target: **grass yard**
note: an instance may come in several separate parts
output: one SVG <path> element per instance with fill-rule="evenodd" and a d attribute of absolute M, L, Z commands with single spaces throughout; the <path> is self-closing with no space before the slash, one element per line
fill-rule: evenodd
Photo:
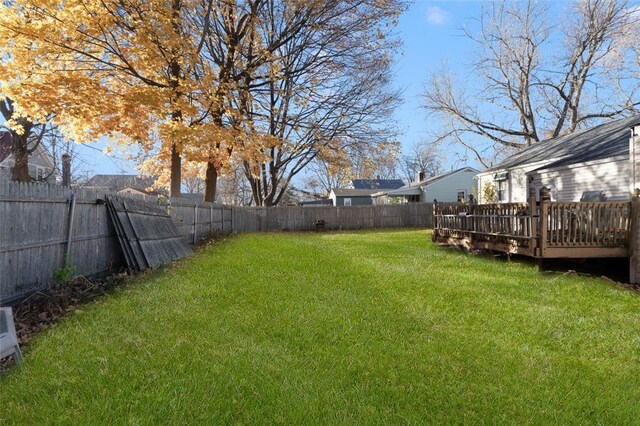
<path fill-rule="evenodd" d="M 597 279 L 558 274 L 539 274 L 533 265 L 470 255 L 433 246 L 425 230 L 308 234 L 285 233 L 242 235 L 212 245 L 175 266 L 136 278 L 100 301 L 90 304 L 34 339 L 26 350 L 25 363 L 0 379 L 0 424 L 380 424 L 473 423 L 638 424 L 640 417 L 640 294 Z"/>

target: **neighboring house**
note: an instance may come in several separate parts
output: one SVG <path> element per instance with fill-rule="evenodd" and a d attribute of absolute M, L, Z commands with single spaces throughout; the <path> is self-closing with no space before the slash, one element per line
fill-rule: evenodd
<path fill-rule="evenodd" d="M 478 190 L 480 202 L 525 202 L 530 188 L 535 188 L 537 194 L 541 187 L 545 186 L 551 189 L 552 201 L 579 201 L 589 193 L 602 193 L 602 198 L 609 200 L 626 200 L 630 198 L 630 190 L 632 170 L 629 154 L 631 127 L 640 125 L 640 115 L 635 115 L 564 136 L 541 142 L 521 151 L 498 165 L 477 175 Z M 495 200 L 482 199 L 488 186 L 495 195 Z"/>
<path fill-rule="evenodd" d="M 154 178 L 145 178 L 135 175 L 127 175 L 121 174 L 117 175 L 99 174 L 89 179 L 82 187 L 86 189 L 90 189 L 103 192 L 112 192 L 128 194 L 141 197 L 143 198 L 148 195 L 158 195 L 158 192 L 148 190 L 154 183 Z"/>
<path fill-rule="evenodd" d="M 54 162 L 53 158 L 42 144 L 39 144 L 35 151 L 30 154 L 28 162 L 29 175 L 35 181 L 54 183 L 58 180 L 59 174 Z M 10 132 L 0 132 L 0 180 L 11 180 L 11 170 L 15 163 L 12 153 L 12 138 Z"/>
<path fill-rule="evenodd" d="M 462 202 L 466 201 L 471 193 L 474 186 L 474 178 L 479 171 L 471 167 L 465 167 L 459 169 L 413 182 L 396 189 L 384 191 L 379 191 L 373 194 L 374 204 L 388 204 L 396 202 L 402 203 L 413 202 L 432 202 L 435 198 L 440 202 Z"/>
<path fill-rule="evenodd" d="M 334 206 L 347 206 L 368 205 L 372 205 L 372 194 L 380 191 L 377 189 L 359 189 L 337 188 L 330 191 L 329 198 Z"/>
<path fill-rule="evenodd" d="M 141 188 L 127 186 L 117 191 L 118 194 L 125 194 L 144 199 L 147 196 L 157 196 L 162 194 L 158 191 L 152 190 L 148 190 Z"/>
<path fill-rule="evenodd" d="M 372 195 L 383 190 L 388 190 L 400 188 L 405 184 L 401 179 L 355 179 L 345 188 L 335 188 L 330 191 L 329 198 L 335 206 L 373 205 Z"/>

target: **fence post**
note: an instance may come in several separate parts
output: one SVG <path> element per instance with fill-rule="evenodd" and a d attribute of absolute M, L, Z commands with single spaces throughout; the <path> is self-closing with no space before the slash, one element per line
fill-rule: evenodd
<path fill-rule="evenodd" d="M 194 204 L 194 211 L 193 230 L 193 244 L 195 245 L 197 242 L 197 221 L 198 209 L 198 205 L 196 204 Z"/>
<path fill-rule="evenodd" d="M 550 190 L 543 186 L 540 190 L 540 211 L 539 234 L 539 240 L 538 242 L 540 250 L 539 249 L 540 256 L 538 265 L 541 270 L 543 265 L 542 260 L 545 254 L 547 243 L 547 236 L 549 220 L 548 216 L 549 212 L 550 199 Z"/>
<path fill-rule="evenodd" d="M 433 202 L 432 220 L 433 224 L 433 228 L 432 241 L 436 242 L 438 235 L 438 220 L 437 216 L 438 210 L 438 204 L 437 199 L 434 199 Z"/>
<path fill-rule="evenodd" d="M 467 215 L 465 219 L 468 236 L 469 242 L 470 247 L 473 247 L 473 241 L 475 233 L 474 234 L 475 228 L 475 218 L 476 204 L 476 200 L 473 195 L 474 194 L 469 194 L 469 207 Z"/>
<path fill-rule="evenodd" d="M 65 253 L 63 261 L 64 262 L 63 267 L 65 268 L 69 267 L 70 263 L 70 257 L 72 241 L 73 229 L 75 212 L 76 204 L 76 197 L 75 193 L 71 192 L 69 202 L 69 214 L 68 218 L 67 239 Z"/>
<path fill-rule="evenodd" d="M 629 251 L 629 261 L 630 265 L 629 276 L 630 283 L 635 284 L 640 283 L 640 196 L 632 196 L 630 218 Z"/>

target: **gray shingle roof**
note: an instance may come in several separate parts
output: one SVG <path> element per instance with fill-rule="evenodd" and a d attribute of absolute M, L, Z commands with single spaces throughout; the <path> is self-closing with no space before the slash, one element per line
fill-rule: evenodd
<path fill-rule="evenodd" d="M 510 157 L 498 165 L 487 170 L 492 171 L 511 168 L 517 166 L 549 160 L 543 167 L 550 167 L 550 162 L 555 166 L 566 165 L 614 157 L 629 154 L 630 127 L 640 124 L 640 113 L 636 115 L 610 122 L 588 129 L 581 130 L 568 135 L 540 142 Z"/>
<path fill-rule="evenodd" d="M 399 179 L 355 179 L 352 181 L 354 189 L 396 189 L 402 187 L 405 183 Z"/>
<path fill-rule="evenodd" d="M 154 182 L 154 178 L 145 178 L 135 175 L 117 175 L 97 174 L 90 179 L 82 186 L 89 188 L 95 188 L 108 189 L 118 191 L 126 187 L 145 189 L 151 186 Z"/>
<path fill-rule="evenodd" d="M 386 194 L 389 195 L 419 195 L 424 187 L 439 181 L 445 178 L 463 171 L 469 171 L 475 174 L 480 172 L 476 169 L 468 166 L 454 170 L 427 178 L 421 181 L 412 182 L 399 188 L 393 190 L 379 191 L 376 194 L 377 196 Z"/>
<path fill-rule="evenodd" d="M 476 169 L 471 167 L 464 167 L 452 171 L 437 175 L 430 177 L 419 183 L 420 186 L 425 186 L 436 182 L 450 176 L 463 171 L 467 170 L 477 174 L 480 172 Z"/>

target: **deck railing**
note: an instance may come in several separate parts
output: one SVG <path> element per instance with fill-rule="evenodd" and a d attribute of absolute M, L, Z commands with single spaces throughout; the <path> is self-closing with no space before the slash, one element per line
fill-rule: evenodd
<path fill-rule="evenodd" d="M 545 242 L 548 247 L 624 247 L 628 246 L 631 214 L 631 202 L 583 202 L 577 203 L 551 202 L 544 205 L 546 238 Z"/>
<path fill-rule="evenodd" d="M 447 244 L 455 244 L 485 248 L 523 254 L 536 257 L 579 257 L 626 256 L 629 248 L 632 209 L 631 202 L 551 202 L 546 193 L 541 196 L 541 202 L 536 202 L 536 198 L 532 195 L 527 203 L 481 204 L 474 203 L 443 206 L 434 201 L 434 240 Z"/>

